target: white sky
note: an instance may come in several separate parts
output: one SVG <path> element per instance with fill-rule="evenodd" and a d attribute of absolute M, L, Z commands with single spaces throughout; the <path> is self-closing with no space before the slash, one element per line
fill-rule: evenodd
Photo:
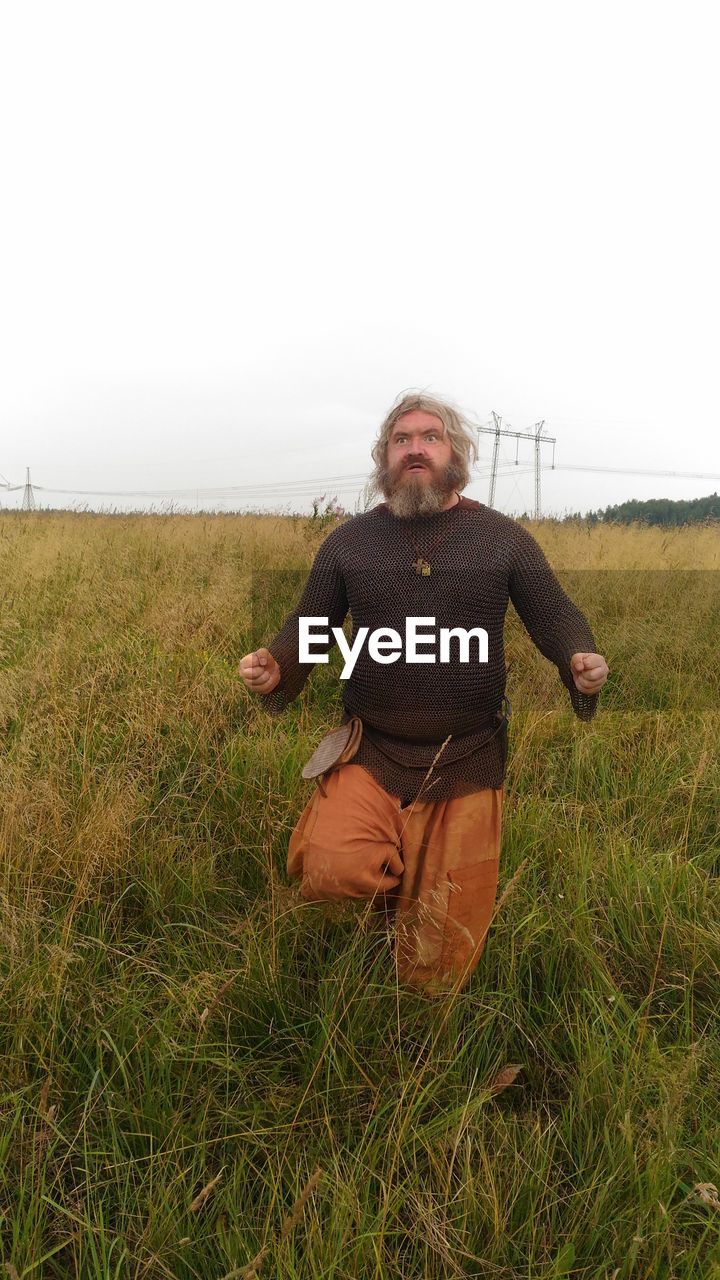
<path fill-rule="evenodd" d="M 715 7 L 709 3 L 452 2 L 279 3 L 32 3 L 4 9 L 0 29 L 0 344 L 0 477 L 58 488 L 132 490 L 274 484 L 329 476 L 367 474 L 376 427 L 401 389 L 421 386 L 451 398 L 483 423 L 494 409 L 516 430 L 543 418 L 556 441 L 555 462 L 720 473 L 718 108 Z M 720 481 L 556 472 L 543 472 L 543 509 L 559 513 L 648 496 L 691 497 L 720 490 Z M 528 473 L 499 481 L 496 505 L 512 513 L 533 507 L 533 477 Z M 41 504 L 132 506 L 138 501 L 36 493 Z M 353 487 L 315 486 L 352 506 Z M 477 480 L 467 492 L 486 501 L 487 480 Z M 0 505 L 19 505 L 21 494 L 0 490 Z M 250 506 L 275 506 L 268 495 Z M 289 505 L 308 510 L 307 496 Z"/>

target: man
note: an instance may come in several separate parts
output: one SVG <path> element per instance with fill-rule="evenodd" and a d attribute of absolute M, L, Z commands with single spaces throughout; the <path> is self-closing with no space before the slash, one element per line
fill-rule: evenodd
<path fill-rule="evenodd" d="M 334 641 L 348 649 L 341 627 L 349 609 L 353 622 L 352 651 L 343 685 L 344 723 L 363 731 L 353 753 L 328 772 L 305 807 L 289 840 L 288 874 L 301 880 L 300 894 L 307 900 L 370 899 L 395 906 L 397 973 L 402 982 L 433 993 L 467 981 L 482 953 L 496 897 L 507 742 L 503 628 L 508 599 L 512 601 L 535 644 L 557 667 L 577 717 L 588 721 L 595 715 L 598 694 L 609 673 L 584 616 L 564 593 L 537 542 L 517 521 L 462 495 L 478 452 L 473 431 L 457 409 L 433 396 L 404 396 L 388 413 L 374 446 L 371 490 L 386 500 L 335 528 L 320 546 L 297 607 L 270 644 L 242 658 L 240 676 L 273 715 L 279 713 L 301 692 L 313 661 L 325 661 Z M 432 624 L 440 630 L 440 649 L 433 652 Z"/>

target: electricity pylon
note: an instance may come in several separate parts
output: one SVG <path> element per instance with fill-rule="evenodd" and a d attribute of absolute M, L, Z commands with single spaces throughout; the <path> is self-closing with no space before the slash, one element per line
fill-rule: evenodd
<path fill-rule="evenodd" d="M 21 510 L 26 511 L 34 511 L 36 507 L 35 497 L 32 485 L 30 481 L 30 475 L 29 466 L 26 469 L 26 482 L 24 488 Z"/>
<path fill-rule="evenodd" d="M 544 419 L 535 424 L 535 456 L 534 460 L 535 480 L 535 519 L 539 520 L 541 516 L 541 484 L 540 477 L 541 473 L 540 462 L 540 453 L 541 435 L 544 424 Z"/>
<path fill-rule="evenodd" d="M 502 417 L 492 410 L 494 425 L 477 427 L 478 434 L 484 433 L 494 435 L 488 505 L 493 508 L 494 503 L 501 436 L 516 438 L 516 454 L 515 465 L 518 465 L 518 444 L 521 439 L 533 440 L 535 448 L 534 468 L 535 476 L 535 519 L 541 519 L 540 458 L 540 443 L 553 443 L 553 460 L 552 464 L 554 468 L 554 448 L 556 438 L 543 436 L 544 419 L 535 424 L 534 432 L 516 432 L 502 427 Z"/>

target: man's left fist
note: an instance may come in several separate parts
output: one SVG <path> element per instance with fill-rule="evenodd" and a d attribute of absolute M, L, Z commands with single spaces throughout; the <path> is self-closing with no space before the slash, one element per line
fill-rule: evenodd
<path fill-rule="evenodd" d="M 580 692 L 587 694 L 595 694 L 601 689 L 609 674 L 609 669 L 605 660 L 601 655 L 594 653 L 584 653 L 580 652 L 573 655 L 571 659 L 571 668 L 575 685 Z"/>

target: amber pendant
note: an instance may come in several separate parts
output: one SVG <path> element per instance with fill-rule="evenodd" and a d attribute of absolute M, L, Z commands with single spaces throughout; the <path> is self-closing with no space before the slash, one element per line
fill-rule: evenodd
<path fill-rule="evenodd" d="M 417 575 L 428 576 L 431 572 L 431 567 L 429 563 L 422 558 L 418 558 L 418 559 L 413 566 Z"/>

